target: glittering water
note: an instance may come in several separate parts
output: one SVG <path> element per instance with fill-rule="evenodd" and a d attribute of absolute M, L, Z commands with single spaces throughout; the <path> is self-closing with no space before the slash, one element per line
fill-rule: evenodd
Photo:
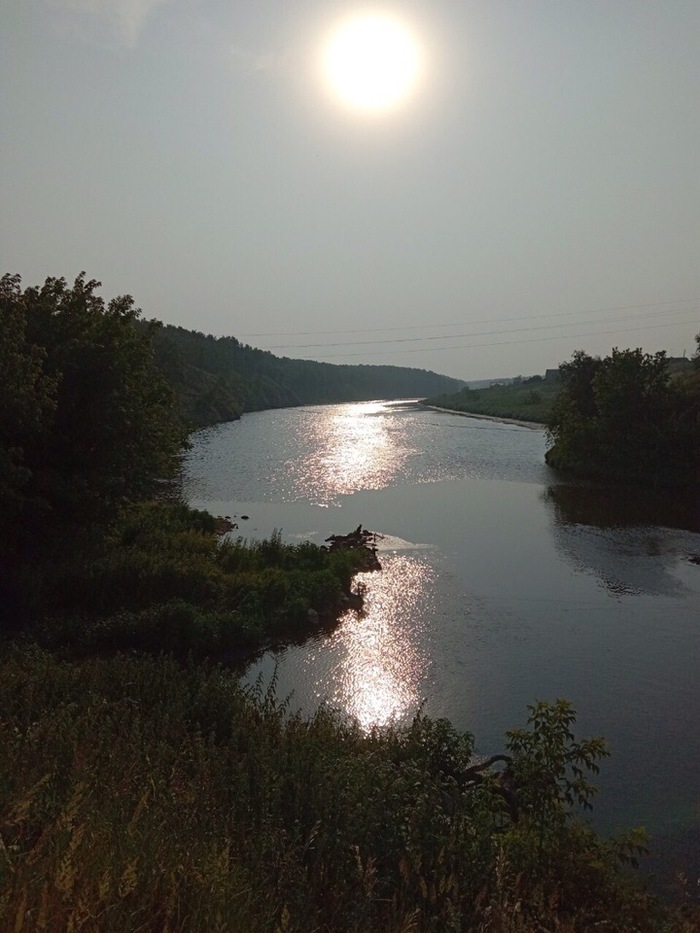
<path fill-rule="evenodd" d="M 415 711 L 416 703 L 421 699 L 420 687 L 429 667 L 430 659 L 422 649 L 420 636 L 428 621 L 427 610 L 430 604 L 431 567 L 425 562 L 405 552 L 384 557 L 383 574 L 361 574 L 360 581 L 369 588 L 364 609 L 361 614 L 349 613 L 344 623 L 329 636 L 324 647 L 327 655 L 325 691 L 316 690 L 316 699 L 345 710 L 365 728 L 389 723 Z M 402 623 L 406 611 L 419 620 L 409 629 Z M 307 658 L 311 666 L 315 659 L 313 654 Z"/>
<path fill-rule="evenodd" d="M 405 403 L 374 402 L 266 411 L 243 416 L 242 420 L 199 432 L 188 462 L 188 493 L 194 498 L 215 500 L 305 502 L 318 505 L 341 505 L 343 497 L 362 490 L 379 490 L 398 483 L 424 483 L 475 477 L 545 483 L 547 474 L 541 455 L 544 449 L 542 432 L 482 420 L 458 418 Z"/>
<path fill-rule="evenodd" d="M 381 534 L 382 573 L 364 575 L 366 606 L 363 616 L 348 612 L 334 631 L 262 657 L 247 673 L 249 679 L 278 672 L 278 693 L 309 712 L 323 701 L 354 717 L 365 727 L 409 719 L 422 703 L 429 714 L 449 717 L 458 727 L 474 732 L 481 752 L 501 751 L 504 731 L 525 721 L 526 705 L 536 699 L 571 698 L 579 712 L 579 733 L 606 735 L 615 757 L 603 769 L 597 819 L 610 828 L 646 824 L 653 832 L 678 836 L 700 826 L 700 689 L 700 503 L 692 498 L 558 484 L 543 462 L 545 437 L 539 430 L 449 415 L 407 404 L 377 402 L 262 412 L 198 434 L 187 462 L 186 491 L 193 504 L 234 517 L 243 536 L 262 537 L 279 528 L 286 540 L 310 539 L 320 543 L 331 534 L 346 532 L 361 524 Z"/>

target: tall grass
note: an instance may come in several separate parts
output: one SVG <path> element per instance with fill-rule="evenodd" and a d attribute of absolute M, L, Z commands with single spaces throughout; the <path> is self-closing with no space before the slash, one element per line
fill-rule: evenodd
<path fill-rule="evenodd" d="M 324 931 L 362 933 L 385 931 L 688 930 L 694 929 L 680 914 L 665 914 L 619 871 L 615 849 L 575 822 L 562 824 L 539 857 L 527 816 L 513 827 L 505 813 L 494 781 L 461 788 L 458 776 L 472 755 L 472 737 L 458 734 L 445 722 L 420 717 L 408 728 L 367 734 L 323 709 L 309 720 L 289 715 L 268 691 L 242 689 L 226 671 L 161 659 L 125 657 L 68 664 L 36 649 L 12 650 L 0 663 L 0 723 L 0 928 L 13 931 L 80 930 L 110 933 L 145 931 Z"/>

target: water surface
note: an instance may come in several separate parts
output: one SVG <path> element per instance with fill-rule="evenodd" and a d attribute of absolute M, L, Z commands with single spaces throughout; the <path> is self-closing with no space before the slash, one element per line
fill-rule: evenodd
<path fill-rule="evenodd" d="M 310 539 L 320 543 L 332 533 L 345 533 L 360 524 L 384 535 L 379 547 L 383 572 L 363 575 L 367 607 L 361 616 L 349 611 L 334 631 L 262 657 L 248 670 L 247 678 L 278 676 L 278 692 L 309 713 L 322 701 L 357 719 L 365 727 L 410 719 L 419 707 L 475 734 L 481 753 L 502 751 L 505 730 L 524 723 L 528 702 L 567 697 L 579 711 L 578 733 L 605 735 L 615 757 L 603 767 L 595 819 L 608 830 L 644 824 L 655 834 L 691 840 L 700 822 L 700 690 L 700 511 L 694 498 L 562 483 L 544 464 L 545 437 L 543 431 L 440 413 L 411 404 L 378 402 L 260 412 L 197 434 L 187 464 L 187 494 L 194 505 L 234 517 L 246 538 L 266 537 L 276 528 L 286 540 Z"/>

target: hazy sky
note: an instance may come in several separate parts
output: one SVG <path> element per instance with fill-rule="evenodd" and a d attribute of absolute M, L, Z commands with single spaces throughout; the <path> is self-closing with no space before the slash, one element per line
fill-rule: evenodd
<path fill-rule="evenodd" d="M 20 272 L 27 286 L 54 274 L 72 280 L 80 270 L 102 281 L 105 298 L 129 292 L 148 317 L 242 340 L 283 355 L 343 362 L 391 363 L 428 368 L 467 379 L 544 371 L 580 348 L 606 354 L 614 346 L 692 352 L 700 320 L 700 8 L 699 0 L 408 0 L 392 5 L 308 0 L 3 0 L 0 12 L 0 271 Z M 377 112 L 350 109 L 331 94 L 318 62 L 328 33 L 340 20 L 369 9 L 397 15 L 421 47 L 421 72 L 414 89 L 395 109 Z"/>

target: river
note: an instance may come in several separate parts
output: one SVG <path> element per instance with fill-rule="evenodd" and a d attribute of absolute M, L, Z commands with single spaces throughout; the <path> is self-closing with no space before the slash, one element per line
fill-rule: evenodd
<path fill-rule="evenodd" d="M 381 572 L 363 575 L 367 607 L 361 616 L 349 611 L 333 631 L 258 658 L 244 675 L 249 682 L 260 676 L 266 684 L 276 670 L 278 696 L 311 713 L 322 701 L 358 719 L 363 728 L 408 720 L 420 708 L 475 734 L 480 753 L 501 752 L 505 730 L 525 724 L 528 702 L 566 697 L 578 709 L 577 734 L 605 736 L 614 756 L 602 766 L 594 821 L 607 832 L 644 824 L 654 836 L 656 849 L 694 871 L 700 820 L 700 502 L 685 496 L 561 483 L 544 463 L 545 437 L 541 430 L 438 412 L 410 402 L 375 402 L 266 411 L 197 433 L 186 462 L 185 489 L 191 505 L 233 518 L 244 538 L 262 538 L 279 529 L 285 541 L 322 540 L 362 525 L 380 534 Z"/>

